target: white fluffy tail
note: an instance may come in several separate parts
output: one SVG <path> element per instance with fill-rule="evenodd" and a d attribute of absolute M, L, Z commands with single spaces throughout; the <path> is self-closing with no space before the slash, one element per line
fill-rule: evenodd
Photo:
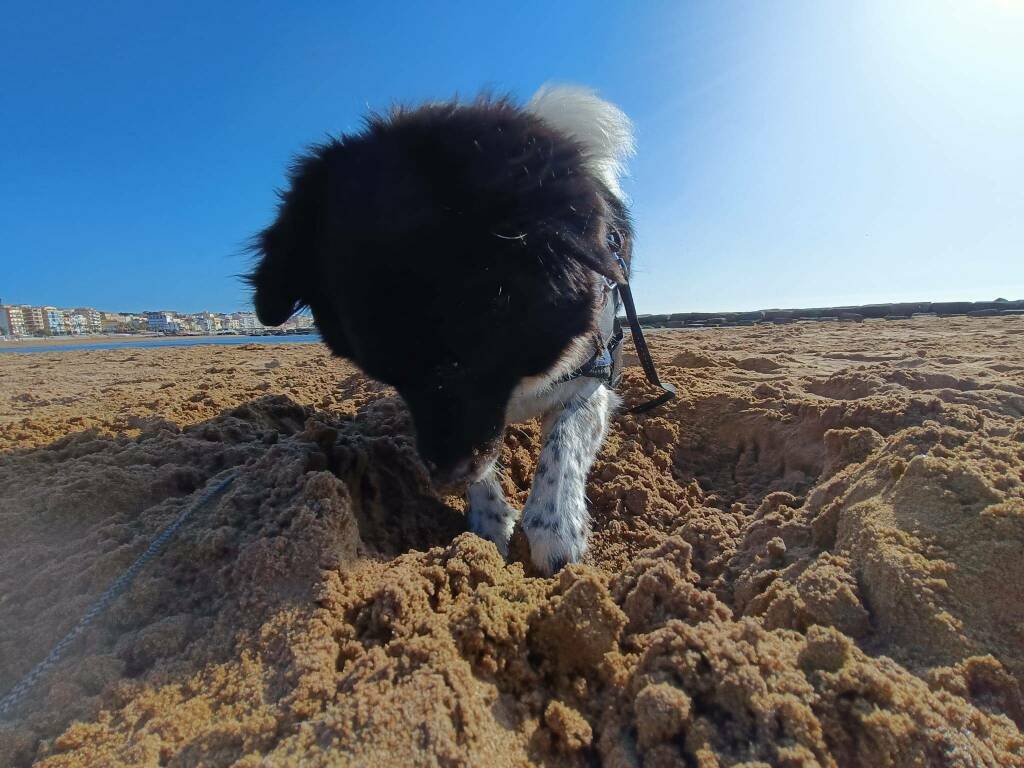
<path fill-rule="evenodd" d="M 558 130 L 572 137 L 584 147 L 587 167 L 622 201 L 625 197 L 619 183 L 626 174 L 626 161 L 635 151 L 632 122 L 618 107 L 602 99 L 592 90 L 578 86 L 544 85 L 533 96 L 525 108 Z"/>

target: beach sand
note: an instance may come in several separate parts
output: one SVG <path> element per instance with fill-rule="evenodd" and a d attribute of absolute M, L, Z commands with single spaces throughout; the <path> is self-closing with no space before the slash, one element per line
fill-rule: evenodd
<path fill-rule="evenodd" d="M 795 324 L 649 334 L 662 376 L 679 386 L 679 400 L 646 416 L 619 415 L 588 481 L 594 532 L 587 561 L 546 580 L 532 574 L 520 532 L 507 565 L 492 545 L 466 533 L 462 500 L 434 496 L 413 448 L 406 411 L 392 393 L 314 344 L 51 352 L 0 357 L 0 696 L 24 676 L 203 486 L 235 467 L 238 479 L 222 498 L 199 511 L 0 728 L 0 765 L 92 766 L 139 765 L 592 766 L 1024 766 L 1024 317 Z M 522 506 L 539 449 L 538 426 L 511 427 L 503 451 L 506 494 Z M 621 386 L 627 405 L 652 393 L 634 365 Z"/>

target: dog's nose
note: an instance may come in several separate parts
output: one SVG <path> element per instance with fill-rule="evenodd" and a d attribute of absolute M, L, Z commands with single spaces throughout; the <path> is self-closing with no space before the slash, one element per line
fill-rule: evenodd
<path fill-rule="evenodd" d="M 446 467 L 440 467 L 431 461 L 425 462 L 430 473 L 431 483 L 435 489 L 442 490 L 450 489 L 464 484 L 474 476 L 478 468 L 476 461 L 470 458 L 457 461 L 454 465 Z"/>

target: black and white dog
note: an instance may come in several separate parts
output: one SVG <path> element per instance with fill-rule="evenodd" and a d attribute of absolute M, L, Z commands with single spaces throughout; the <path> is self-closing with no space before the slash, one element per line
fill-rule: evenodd
<path fill-rule="evenodd" d="M 524 108 L 504 99 L 432 104 L 370 118 L 364 131 L 318 145 L 294 164 L 275 222 L 258 236 L 254 248 L 260 261 L 249 277 L 260 322 L 279 325 L 302 306 L 308 306 L 328 347 L 397 390 L 412 412 L 418 450 L 437 489 L 468 485 L 468 526 L 506 553 L 518 512 L 506 502 L 494 471 L 505 425 L 541 416 L 545 440 L 522 522 L 536 567 L 548 575 L 584 556 L 590 529 L 584 483 L 619 399 L 609 386 L 622 331 L 614 332 L 618 295 L 612 288 L 627 278 L 632 232 L 619 180 L 633 147 L 631 122 L 617 107 L 578 87 L 545 87 Z"/>

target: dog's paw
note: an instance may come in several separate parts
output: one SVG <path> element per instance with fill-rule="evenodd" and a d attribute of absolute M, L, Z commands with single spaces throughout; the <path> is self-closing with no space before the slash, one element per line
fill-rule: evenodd
<path fill-rule="evenodd" d="M 587 550 L 589 529 L 586 523 L 586 512 L 584 504 L 574 505 L 572 510 L 560 509 L 551 501 L 541 504 L 528 504 L 523 515 L 523 528 L 529 542 L 532 562 L 541 574 L 549 576 L 559 571 L 567 564 L 579 562 Z"/>
<path fill-rule="evenodd" d="M 518 512 L 503 499 L 498 498 L 493 500 L 479 501 L 471 504 L 467 517 L 469 530 L 477 535 L 494 543 L 504 559 L 508 557 L 509 545 Z"/>

